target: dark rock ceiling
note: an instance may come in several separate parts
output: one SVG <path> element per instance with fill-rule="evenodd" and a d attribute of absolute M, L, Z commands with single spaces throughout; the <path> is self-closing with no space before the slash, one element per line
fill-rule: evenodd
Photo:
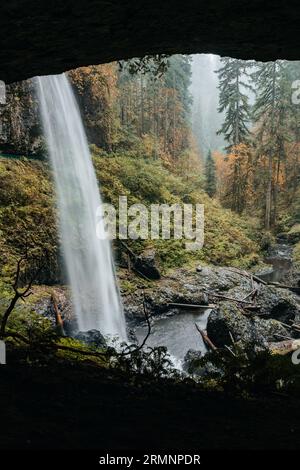
<path fill-rule="evenodd" d="M 299 37 L 300 21 L 300 1 L 222 0 L 203 1 L 199 0 L 62 0 L 2 0 L 0 7 L 0 79 L 9 82 L 15 81 L 37 75 L 57 73 L 83 65 L 103 63 L 118 59 L 157 53 L 194 53 L 207 52 L 247 59 L 272 60 L 279 58 L 292 59 L 300 59 Z"/>

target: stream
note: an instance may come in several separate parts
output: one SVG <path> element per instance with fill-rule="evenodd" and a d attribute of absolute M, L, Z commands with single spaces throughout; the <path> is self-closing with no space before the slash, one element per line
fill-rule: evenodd
<path fill-rule="evenodd" d="M 199 309 L 182 309 L 175 313 L 155 318 L 152 325 L 151 334 L 148 339 L 146 345 L 151 347 L 166 346 L 168 350 L 173 358 L 174 363 L 180 366 L 182 364 L 184 357 L 189 349 L 199 350 L 204 354 L 208 351 L 200 335 L 195 326 L 196 322 L 200 329 L 206 330 L 207 322 L 211 309 L 203 310 Z M 265 259 L 265 263 L 271 266 L 256 275 L 267 282 L 278 282 L 282 281 L 284 276 L 292 267 L 292 247 L 286 244 L 278 243 L 271 248 Z M 134 330 L 139 343 L 141 343 L 149 330 L 145 324 L 139 326 Z"/>
<path fill-rule="evenodd" d="M 264 261 L 267 264 L 271 265 L 271 269 L 269 269 L 264 272 L 257 274 L 261 279 L 267 282 L 282 282 L 283 278 L 292 267 L 292 248 L 289 244 L 279 243 L 271 247 L 268 254 Z"/>
<path fill-rule="evenodd" d="M 160 317 L 154 320 L 151 331 L 151 334 L 148 339 L 146 345 L 151 347 L 166 346 L 171 355 L 177 361 L 182 362 L 186 353 L 190 349 L 199 350 L 204 354 L 208 351 L 200 335 L 195 326 L 195 322 L 202 330 L 206 328 L 207 320 L 210 313 L 211 309 L 182 309 L 177 313 Z M 143 325 L 136 328 L 135 333 L 140 344 L 146 335 L 148 330 L 147 326 Z"/>

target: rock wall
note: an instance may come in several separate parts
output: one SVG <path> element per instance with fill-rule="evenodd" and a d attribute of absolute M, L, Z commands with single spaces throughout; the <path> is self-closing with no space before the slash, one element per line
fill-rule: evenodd
<path fill-rule="evenodd" d="M 107 64 L 99 66 L 87 67 L 74 70 L 68 74 L 80 107 L 89 142 L 110 151 L 113 146 L 117 126 L 118 114 L 116 105 L 117 89 L 117 64 Z M 5 153 L 40 157 L 44 155 L 46 149 L 40 124 L 38 107 L 34 87 L 34 82 L 32 79 L 8 85 L 6 91 L 6 105 L 0 105 L 0 152 Z"/>
<path fill-rule="evenodd" d="M 6 104 L 0 106 L 0 151 L 4 153 L 21 154 L 26 156 L 40 154 L 43 149 L 43 140 L 41 134 L 38 116 L 38 110 L 34 92 L 33 82 L 29 80 L 7 86 L 6 100 Z"/>

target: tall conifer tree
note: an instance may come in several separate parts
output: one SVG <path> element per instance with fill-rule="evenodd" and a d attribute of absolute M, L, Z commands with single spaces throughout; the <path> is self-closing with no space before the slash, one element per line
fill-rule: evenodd
<path fill-rule="evenodd" d="M 205 189 L 208 195 L 212 197 L 215 195 L 216 191 L 216 171 L 215 162 L 213 158 L 210 150 L 209 150 L 205 165 Z"/>

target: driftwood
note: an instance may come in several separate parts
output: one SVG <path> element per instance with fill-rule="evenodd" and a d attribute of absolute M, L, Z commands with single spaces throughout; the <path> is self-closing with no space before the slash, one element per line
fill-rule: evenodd
<path fill-rule="evenodd" d="M 197 304 L 179 303 L 167 303 L 168 307 L 188 308 L 195 309 L 204 309 L 215 308 L 216 306 L 215 304 L 211 304 L 205 305 Z"/>
<path fill-rule="evenodd" d="M 248 301 L 231 297 L 223 295 L 223 294 L 210 293 L 207 295 L 219 298 L 224 299 L 231 301 L 248 305 L 253 305 L 253 303 L 252 301 Z"/>
<path fill-rule="evenodd" d="M 242 271 L 236 268 L 231 267 L 229 267 L 226 269 L 230 271 L 244 276 L 245 277 L 249 278 L 253 281 L 254 280 L 258 283 L 260 283 L 264 285 L 265 285 L 269 284 L 267 282 L 263 280 L 259 277 L 251 273 L 252 274 L 247 273 L 246 271 Z"/>
<path fill-rule="evenodd" d="M 244 301 L 250 297 L 253 299 L 253 298 L 257 293 L 257 289 L 254 289 L 246 295 L 242 300 Z"/>
<path fill-rule="evenodd" d="M 212 342 L 209 338 L 206 331 L 200 329 L 198 325 L 195 322 L 195 326 L 197 330 L 200 334 L 204 342 L 208 347 L 210 349 L 213 351 L 216 351 L 217 349 L 217 348 Z"/>
<path fill-rule="evenodd" d="M 245 305 L 241 308 L 245 309 L 243 310 L 254 311 L 254 312 L 260 309 L 261 307 L 261 305 L 257 304 L 253 304 L 251 305 Z"/>
<path fill-rule="evenodd" d="M 58 306 L 57 300 L 54 291 L 51 296 L 51 301 L 52 301 L 55 314 L 55 318 L 57 333 L 62 336 L 65 336 L 65 334 L 63 322 Z"/>
<path fill-rule="evenodd" d="M 300 287 L 294 286 L 290 286 L 283 284 L 281 284 L 277 282 L 269 282 L 268 285 L 270 285 L 283 289 L 291 290 L 293 292 L 297 294 L 300 294 Z"/>
<path fill-rule="evenodd" d="M 279 342 L 269 342 L 268 346 L 272 354 L 285 355 L 291 352 L 295 351 L 300 348 L 300 340 L 295 340 L 291 339 L 293 340 L 287 340 Z"/>
<path fill-rule="evenodd" d="M 237 357 L 237 356 L 232 349 L 232 348 L 226 345 L 225 344 L 225 348 L 235 357 Z"/>

